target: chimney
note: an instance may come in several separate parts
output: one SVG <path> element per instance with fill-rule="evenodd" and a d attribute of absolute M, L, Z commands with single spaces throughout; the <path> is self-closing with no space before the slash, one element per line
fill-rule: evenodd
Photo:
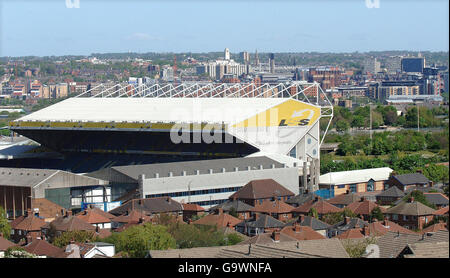
<path fill-rule="evenodd" d="M 28 208 L 27 211 L 27 217 L 30 217 L 32 215 L 31 212 L 31 208 Z"/>
<path fill-rule="evenodd" d="M 364 226 L 363 231 L 364 236 L 369 236 L 369 227 L 368 226 Z"/>
<path fill-rule="evenodd" d="M 383 222 L 384 227 L 385 226 L 389 226 L 388 220 L 386 217 Z"/>
<path fill-rule="evenodd" d="M 67 210 L 67 214 L 66 215 L 67 217 L 71 217 L 72 216 L 72 212 L 69 208 L 69 210 Z"/>
<path fill-rule="evenodd" d="M 218 215 L 222 215 L 223 213 L 223 208 L 219 208 L 218 211 Z"/>
<path fill-rule="evenodd" d="M 303 215 L 300 215 L 300 218 L 299 219 L 301 224 L 305 219 L 305 215 L 301 214 Z"/>
<path fill-rule="evenodd" d="M 300 231 L 300 225 L 298 223 L 294 223 L 294 231 L 295 233 L 299 233 Z"/>
<path fill-rule="evenodd" d="M 414 201 L 414 197 L 410 197 L 410 203 L 413 203 Z"/>
<path fill-rule="evenodd" d="M 99 234 L 99 226 L 96 226 L 96 230 L 95 228 L 97 234 L 98 232 Z"/>
<path fill-rule="evenodd" d="M 278 242 L 280 239 L 280 232 L 278 231 L 273 231 L 272 234 L 272 239 L 276 242 Z"/>
<path fill-rule="evenodd" d="M 344 224 L 348 224 L 350 221 L 350 217 L 346 217 L 348 216 L 344 217 Z"/>

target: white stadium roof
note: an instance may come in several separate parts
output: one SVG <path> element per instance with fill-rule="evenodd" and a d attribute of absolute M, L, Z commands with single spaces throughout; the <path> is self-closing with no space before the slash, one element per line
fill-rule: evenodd
<path fill-rule="evenodd" d="M 328 173 L 320 176 L 319 179 L 319 183 L 325 185 L 331 185 L 348 184 L 361 183 L 366 182 L 372 179 L 376 181 L 383 180 L 387 180 L 390 174 L 393 170 L 387 167 L 379 168 L 346 171 Z"/>
<path fill-rule="evenodd" d="M 100 122 L 103 121 L 108 122 L 112 121 L 119 122 L 140 122 L 144 121 L 159 122 L 172 122 L 195 123 L 203 122 L 216 123 L 231 123 L 243 120 L 288 100 L 287 98 L 70 98 L 20 118 L 19 121 L 88 121 Z"/>

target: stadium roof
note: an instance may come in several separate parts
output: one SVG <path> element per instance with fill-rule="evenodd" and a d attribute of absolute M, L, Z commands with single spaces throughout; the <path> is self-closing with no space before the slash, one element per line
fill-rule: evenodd
<path fill-rule="evenodd" d="M 25 116 L 19 119 L 21 121 L 68 121 L 121 122 L 125 121 L 130 122 L 193 122 L 198 123 L 203 122 L 230 123 L 248 118 L 271 107 L 279 104 L 287 100 L 286 98 L 70 98 L 33 113 Z"/>
<path fill-rule="evenodd" d="M 319 181 L 320 179 L 320 184 L 328 185 L 349 184 L 357 183 L 366 182 L 372 179 L 375 181 L 384 180 L 388 180 L 390 174 L 393 170 L 387 167 L 379 168 L 347 171 L 337 172 L 328 173 L 320 176 Z"/>

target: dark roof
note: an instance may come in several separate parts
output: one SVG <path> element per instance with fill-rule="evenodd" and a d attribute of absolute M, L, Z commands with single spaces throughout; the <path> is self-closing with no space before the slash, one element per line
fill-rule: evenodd
<path fill-rule="evenodd" d="M 398 181 L 404 185 L 419 184 L 425 184 L 429 183 L 429 181 L 423 174 L 419 173 L 409 173 L 407 174 L 399 175 L 395 175 L 392 177 L 398 180 Z"/>
<path fill-rule="evenodd" d="M 236 212 L 242 212 L 251 211 L 254 207 L 247 204 L 239 200 L 227 200 L 227 201 L 214 207 L 210 208 L 210 211 L 215 211 L 222 207 L 223 211 L 228 212 L 232 209 L 230 208 L 234 208 Z"/>
<path fill-rule="evenodd" d="M 387 215 L 388 214 L 410 215 L 418 216 L 427 215 L 431 215 L 433 214 L 435 210 L 421 203 L 416 201 L 414 202 L 409 202 L 401 201 L 399 204 L 393 207 L 386 210 Z"/>
<path fill-rule="evenodd" d="M 120 215 L 124 214 L 128 211 L 135 210 L 142 211 L 148 214 L 153 213 L 176 212 L 180 212 L 184 210 L 182 204 L 176 201 L 169 197 L 158 197 L 154 198 L 140 199 L 135 199 L 131 200 L 120 206 L 108 212 L 114 215 Z"/>
<path fill-rule="evenodd" d="M 255 180 L 251 181 L 241 188 L 236 192 L 229 197 L 229 199 L 251 199 L 270 198 L 276 196 L 294 196 L 294 193 L 278 183 L 272 179 L 264 179 L 260 180 Z"/>
<path fill-rule="evenodd" d="M 441 189 L 436 187 L 426 187 L 418 186 L 420 187 L 414 186 L 412 186 L 406 190 L 405 193 L 407 194 L 411 193 L 411 192 L 416 190 L 421 191 L 425 193 L 430 192 L 428 191 L 433 191 L 435 192 L 437 191 L 441 193 L 445 192 Z"/>
<path fill-rule="evenodd" d="M 360 228 L 364 228 L 364 227 L 369 225 L 367 222 L 359 218 L 352 218 L 345 220 L 345 219 L 329 227 L 328 229 L 332 231 L 336 230 L 341 231 L 346 231 L 350 229 Z"/>
<path fill-rule="evenodd" d="M 361 196 L 358 195 L 353 193 L 349 193 L 347 194 L 342 194 L 328 200 L 326 201 L 329 203 L 335 205 L 348 205 L 354 202 L 357 202 L 361 200 Z"/>
<path fill-rule="evenodd" d="M 276 219 L 271 216 L 265 214 L 261 214 L 256 220 L 252 219 L 243 221 L 237 224 L 236 227 L 246 227 L 244 226 L 255 228 L 282 228 L 284 225 L 284 223 Z"/>
<path fill-rule="evenodd" d="M 46 225 L 46 228 L 50 226 L 51 224 L 55 229 L 57 231 L 73 231 L 80 230 L 91 231 L 95 231 L 95 227 L 92 225 L 82 220 L 75 216 L 61 216 L 52 221 L 49 225 Z"/>
<path fill-rule="evenodd" d="M 235 166 L 241 171 L 246 171 L 249 166 L 253 169 L 259 169 L 260 164 L 265 169 L 271 169 L 273 163 L 276 168 L 282 168 L 284 165 L 276 161 L 264 156 L 260 157 L 248 157 L 236 158 L 216 159 L 208 160 L 188 161 L 139 165 L 121 166 L 117 166 L 93 172 L 88 174 L 90 176 L 107 180 L 114 179 L 113 175 L 122 175 L 126 178 L 137 182 L 139 175 L 144 174 L 146 178 L 154 178 L 156 173 L 158 173 L 160 177 L 168 177 L 171 171 L 173 176 L 182 176 L 184 171 L 186 171 L 186 175 L 195 175 L 198 169 L 200 174 L 208 174 L 210 169 L 212 169 L 214 173 L 221 173 L 223 168 L 225 168 L 226 172 L 235 171 Z"/>
<path fill-rule="evenodd" d="M 288 200 L 284 202 L 291 205 L 295 205 L 299 206 L 303 204 L 308 201 L 315 199 L 316 195 L 313 193 L 306 193 L 304 194 L 300 194 L 292 197 L 288 199 Z"/>
<path fill-rule="evenodd" d="M 449 201 L 448 197 L 441 193 L 424 193 L 424 195 L 428 202 L 433 204 L 435 205 L 444 206 L 449 205 Z"/>
<path fill-rule="evenodd" d="M 402 197 L 406 194 L 396 186 L 393 186 L 389 188 L 381 193 L 377 195 L 375 196 L 377 197 Z"/>
<path fill-rule="evenodd" d="M 299 222 L 300 224 L 300 226 L 306 226 L 310 227 L 314 230 L 325 230 L 330 227 L 330 225 L 311 216 L 304 216 L 303 222 L 302 220 L 300 223 L 300 219 L 302 218 L 297 218 L 284 225 L 287 226 L 293 226 L 294 224 Z"/>

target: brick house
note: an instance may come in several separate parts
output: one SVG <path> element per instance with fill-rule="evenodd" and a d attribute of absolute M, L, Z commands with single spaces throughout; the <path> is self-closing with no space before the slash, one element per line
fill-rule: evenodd
<path fill-rule="evenodd" d="M 393 207 L 386 210 L 385 215 L 388 219 L 408 229 L 412 229 L 413 230 L 417 229 L 422 230 L 423 226 L 427 223 L 433 219 L 435 210 L 421 203 L 413 200 L 415 198 L 409 198 L 411 199 L 407 202 L 402 201 L 397 205 Z"/>
<path fill-rule="evenodd" d="M 236 192 L 229 197 L 230 200 L 239 200 L 251 206 L 255 206 L 257 203 L 261 205 L 264 200 L 272 201 L 276 199 L 283 201 L 287 201 L 290 197 L 295 196 L 295 194 L 274 180 L 272 179 L 264 179 L 260 180 L 255 180 L 251 181 L 245 185 Z"/>
<path fill-rule="evenodd" d="M 247 204 L 239 200 L 227 200 L 227 201 L 211 208 L 210 207 L 210 211 L 215 212 L 216 212 L 220 209 L 229 214 L 232 211 L 236 212 L 238 218 L 242 220 L 249 219 L 252 217 L 252 211 L 254 207 Z"/>
<path fill-rule="evenodd" d="M 253 209 L 251 210 L 256 213 L 261 213 L 269 215 L 281 221 L 285 222 L 289 221 L 292 217 L 292 211 L 295 208 L 291 206 L 282 201 L 277 200 L 273 201 L 264 200 L 261 204 L 257 203 Z"/>
<path fill-rule="evenodd" d="M 343 210 L 331 204 L 319 197 L 317 197 L 313 200 L 309 201 L 298 207 L 292 210 L 292 213 L 294 217 L 302 215 L 308 215 L 308 214 L 312 208 L 316 209 L 317 213 L 318 213 L 319 219 L 325 214 L 332 213 L 340 212 Z"/>
<path fill-rule="evenodd" d="M 405 196 L 405 193 L 396 186 L 392 186 L 384 191 L 377 195 L 376 196 L 377 203 L 381 205 L 389 205 L 394 203 Z"/>
<path fill-rule="evenodd" d="M 43 219 L 36 216 L 31 212 L 31 209 L 28 209 L 27 214 L 20 222 L 16 222 L 12 227 L 13 231 L 10 238 L 16 242 L 23 240 L 27 243 L 31 242 L 36 239 L 41 239 L 42 234 L 41 233 L 41 228 L 47 223 Z"/>
<path fill-rule="evenodd" d="M 411 173 L 400 175 L 391 175 L 387 183 L 388 183 L 389 187 L 395 186 L 397 187 L 404 192 L 410 189 L 415 187 L 419 188 L 432 187 L 434 183 L 427 178 L 421 173 L 417 172 L 415 173 Z"/>

